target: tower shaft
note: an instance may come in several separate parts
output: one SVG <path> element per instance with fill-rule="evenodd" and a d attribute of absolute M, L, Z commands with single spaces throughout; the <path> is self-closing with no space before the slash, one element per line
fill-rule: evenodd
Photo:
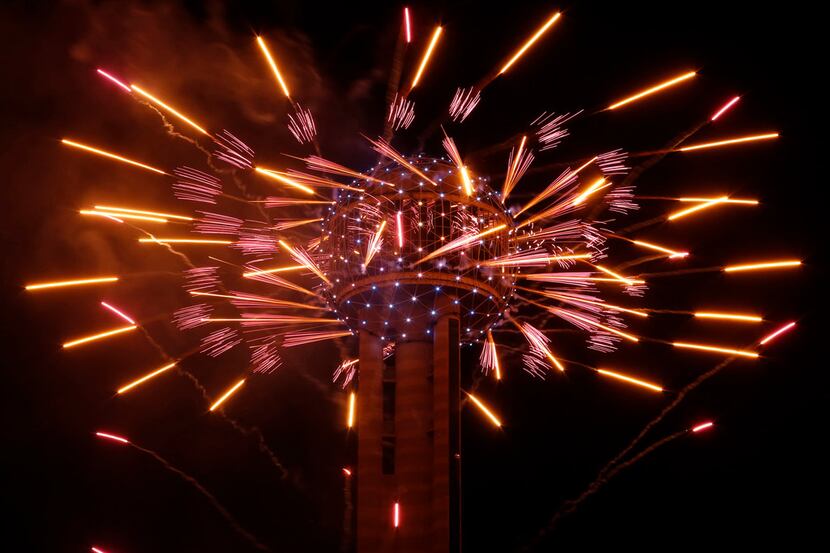
<path fill-rule="evenodd" d="M 460 549 L 460 507 L 459 404 L 459 322 L 457 310 L 445 309 L 430 334 L 423 333 L 421 339 L 398 340 L 393 361 L 383 362 L 383 340 L 368 331 L 360 332 L 360 360 L 358 410 L 357 515 L 357 553 L 457 553 Z M 395 527 L 395 504 L 398 504 L 399 526 Z"/>

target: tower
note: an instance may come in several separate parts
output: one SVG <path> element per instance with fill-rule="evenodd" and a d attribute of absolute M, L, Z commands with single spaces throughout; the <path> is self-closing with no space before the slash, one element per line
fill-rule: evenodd
<path fill-rule="evenodd" d="M 511 219 L 487 184 L 479 180 L 473 194 L 463 192 L 459 173 L 446 161 L 418 156 L 407 172 L 392 164 L 377 166 L 363 188 L 340 192 L 326 219 L 319 262 L 331 282 L 327 297 L 341 319 L 360 337 L 357 385 L 357 440 L 356 501 L 357 553 L 456 553 L 460 551 L 460 486 L 461 466 L 459 424 L 460 382 L 460 345 L 480 340 L 503 313 L 513 286 L 513 274 L 485 261 L 509 254 Z"/>

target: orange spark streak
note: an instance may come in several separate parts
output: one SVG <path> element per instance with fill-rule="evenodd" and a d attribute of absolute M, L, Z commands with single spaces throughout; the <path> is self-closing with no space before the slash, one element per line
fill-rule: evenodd
<path fill-rule="evenodd" d="M 615 279 L 628 284 L 632 284 L 637 283 L 637 279 L 631 279 L 618 274 L 602 266 L 598 265 L 594 265 L 594 267 L 603 272 L 611 276 Z"/>
<path fill-rule="evenodd" d="M 474 191 L 473 185 L 469 176 L 466 166 L 461 165 L 459 169 L 462 179 L 463 188 L 465 193 L 468 197 L 473 195 Z"/>
<path fill-rule="evenodd" d="M 725 197 L 715 199 L 701 203 L 699 205 L 679 211 L 673 213 L 667 216 L 667 220 L 671 221 L 691 214 L 704 209 L 723 203 L 727 200 L 727 197 Z"/>
<path fill-rule="evenodd" d="M 551 292 L 517 286 L 517 288 L 525 291 L 534 292 L 544 296 L 566 302 L 578 303 L 596 305 L 612 310 L 633 314 L 643 318 L 648 318 L 648 313 L 641 311 L 599 301 L 588 300 L 580 297 L 575 297 L 567 293 Z"/>
<path fill-rule="evenodd" d="M 605 108 L 608 110 L 613 110 L 645 97 L 672 86 L 692 78 L 696 76 L 696 72 L 691 71 L 669 80 L 661 83 L 643 91 L 615 103 Z"/>
<path fill-rule="evenodd" d="M 678 342 L 672 342 L 672 345 L 676 347 L 691 349 L 728 354 L 752 358 L 758 358 L 759 356 L 757 353 L 740 350 L 697 344 Z"/>
<path fill-rule="evenodd" d="M 709 312 L 695 312 L 694 315 L 697 318 L 706 318 L 713 319 L 732 320 L 746 322 L 762 322 L 763 318 L 755 315 L 735 314 L 731 313 Z"/>
<path fill-rule="evenodd" d="M 420 65 L 412 82 L 410 90 L 415 88 L 418 83 L 425 68 L 432 54 L 434 48 L 442 32 L 442 26 L 437 26 L 433 34 L 430 43 L 422 58 Z"/>
<path fill-rule="evenodd" d="M 77 339 L 63 344 L 62 347 L 66 349 L 89 342 L 94 341 L 115 335 L 134 330 L 138 328 L 135 324 L 129 326 L 121 327 L 93 335 Z"/>
<path fill-rule="evenodd" d="M 220 244 L 225 245 L 234 243 L 229 240 L 207 239 L 170 238 L 154 238 L 142 238 L 138 239 L 138 242 L 143 243 L 170 244 L 176 243 L 181 244 Z"/>
<path fill-rule="evenodd" d="M 258 173 L 262 174 L 289 186 L 302 191 L 310 195 L 315 194 L 314 190 L 304 185 L 299 183 L 295 180 L 290 178 L 283 173 L 276 171 L 259 167 L 255 167 L 254 170 Z"/>
<path fill-rule="evenodd" d="M 714 423 L 712 422 L 706 422 L 698 425 L 692 428 L 691 431 L 696 433 L 707 429 L 712 427 Z"/>
<path fill-rule="evenodd" d="M 400 503 L 396 501 L 394 504 L 393 509 L 393 524 L 395 528 L 398 528 L 400 524 Z"/>
<path fill-rule="evenodd" d="M 367 250 L 364 265 L 368 266 L 373 258 L 379 250 L 382 242 L 381 237 L 386 225 L 386 220 L 383 220 L 375 233 L 367 245 Z"/>
<path fill-rule="evenodd" d="M 690 254 L 687 252 L 679 252 L 660 246 L 648 242 L 637 240 L 633 240 L 632 243 L 640 246 L 658 251 L 669 254 L 670 258 L 680 258 L 688 256 Z"/>
<path fill-rule="evenodd" d="M 129 323 L 135 325 L 136 323 L 132 318 L 123 312 L 111 305 L 101 300 L 100 304 L 107 309 L 111 311 L 121 318 L 125 320 Z"/>
<path fill-rule="evenodd" d="M 287 86 L 279 70 L 277 65 L 270 52 L 264 40 L 259 36 L 257 36 L 257 42 L 261 50 L 265 57 L 286 97 L 290 99 L 290 94 Z"/>
<path fill-rule="evenodd" d="M 759 345 L 764 345 L 768 343 L 780 335 L 786 332 L 795 327 L 796 323 L 795 322 L 791 322 L 773 332 L 762 339 L 759 343 Z"/>
<path fill-rule="evenodd" d="M 722 107 L 711 117 L 710 121 L 715 121 L 735 104 L 740 100 L 741 96 L 736 96 L 733 98 Z"/>
<path fill-rule="evenodd" d="M 132 165 L 163 175 L 171 176 L 169 173 L 142 163 L 111 153 L 89 146 L 84 145 L 67 139 L 62 139 L 61 142 L 66 145 L 81 149 L 105 157 L 113 159 Z"/>
<path fill-rule="evenodd" d="M 780 133 L 768 133 L 764 134 L 756 135 L 705 143 L 697 144 L 680 148 L 674 151 L 683 152 L 711 148 L 734 144 L 771 139 L 777 138 Z"/>
<path fill-rule="evenodd" d="M 547 20 L 545 24 L 537 30 L 537 32 L 528 40 L 524 44 L 514 55 L 501 69 L 498 74 L 500 75 L 505 73 L 545 32 L 560 18 L 561 13 L 557 12 Z"/>
<path fill-rule="evenodd" d="M 301 255 L 302 252 L 297 251 L 289 244 L 283 240 L 278 240 L 278 243 L 289 252 L 296 261 L 303 264 L 307 269 L 311 271 L 328 285 L 331 286 L 331 282 L 320 269 L 317 265 L 310 260 L 306 255 Z M 309 260 L 307 262 L 303 261 L 307 259 Z"/>
<path fill-rule="evenodd" d="M 96 547 L 92 546 L 90 549 L 92 553 L 107 553 L 107 552 Z"/>
<path fill-rule="evenodd" d="M 476 397 L 472 394 L 465 391 L 466 394 L 475 405 L 492 421 L 495 426 L 499 427 L 503 426 L 502 425 L 501 421 L 493 414 L 491 410 Z"/>
<path fill-rule="evenodd" d="M 705 197 L 706 198 L 691 197 L 687 197 L 675 198 L 676 201 L 685 202 L 706 202 L 717 201 L 723 203 L 729 203 L 753 205 L 758 205 L 760 201 L 752 199 L 733 199 L 723 196 L 719 198 Z"/>
<path fill-rule="evenodd" d="M 416 262 L 416 265 L 433 258 L 453 250 L 461 248 L 486 236 L 502 230 L 506 228 L 507 224 L 500 224 L 475 235 L 464 239 L 457 242 L 448 244 L 434 251 Z"/>
<path fill-rule="evenodd" d="M 30 291 L 62 287 L 82 285 L 115 282 L 119 280 L 119 277 L 115 276 L 110 276 L 106 277 L 97 277 L 93 278 L 51 282 L 31 284 L 25 286 L 25 290 Z"/>
<path fill-rule="evenodd" d="M 620 380 L 624 381 L 659 392 L 663 392 L 663 388 L 657 385 L 648 382 L 615 372 L 602 369 L 597 369 L 598 373 Z"/>
<path fill-rule="evenodd" d="M 411 44 L 411 32 L 410 19 L 408 7 L 404 7 L 404 19 L 406 35 L 406 42 Z"/>
<path fill-rule="evenodd" d="M 583 192 L 578 196 L 574 200 L 572 205 L 577 206 L 584 202 L 587 198 L 596 192 L 605 188 L 611 185 L 611 183 L 606 183 L 605 178 L 600 178 L 593 183 Z"/>
<path fill-rule="evenodd" d="M 292 265 L 288 266 L 284 266 L 268 269 L 264 269 L 246 272 L 242 276 L 246 278 L 250 278 L 254 276 L 265 274 L 277 273 L 291 271 L 301 269 L 306 267 L 303 265 Z"/>
<path fill-rule="evenodd" d="M 723 268 L 723 272 L 735 272 L 755 270 L 770 269 L 799 266 L 803 263 L 799 260 L 786 260 L 782 261 L 765 262 L 750 264 L 736 265 L 728 266 Z"/>
<path fill-rule="evenodd" d="M 153 378 L 158 375 L 176 366 L 176 362 L 173 362 L 144 376 L 125 385 L 117 390 L 117 394 L 122 394 L 148 380 Z"/>
<path fill-rule="evenodd" d="M 519 266 L 543 262 L 550 263 L 560 261 L 586 259 L 590 259 L 593 254 L 571 254 L 567 255 L 553 255 L 555 256 L 542 255 L 524 258 L 495 260 L 487 261 L 480 263 L 481 266 Z"/>
<path fill-rule="evenodd" d="M 116 218 L 137 220 L 149 222 L 165 223 L 169 222 L 166 219 L 142 215 L 138 215 L 94 210 L 80 210 L 79 213 L 83 215 L 99 216 L 111 219 Z"/>
<path fill-rule="evenodd" d="M 158 105 L 203 134 L 210 136 L 210 134 L 203 128 L 174 108 L 135 85 L 131 85 L 131 89 Z"/>
<path fill-rule="evenodd" d="M 356 406 L 356 396 L 355 392 L 351 392 L 349 396 L 348 408 L 347 425 L 348 428 L 353 428 L 355 420 Z"/>
<path fill-rule="evenodd" d="M 107 433 L 101 432 L 100 431 L 95 433 L 96 436 L 106 439 L 119 442 L 126 444 L 131 443 L 126 439 L 119 436 Z"/>
<path fill-rule="evenodd" d="M 428 182 L 437 187 L 439 185 L 428 176 L 411 164 L 384 139 L 380 139 L 376 141 L 366 137 L 369 142 L 373 145 L 373 149 L 382 155 L 394 161 Z"/>
<path fill-rule="evenodd" d="M 238 388 L 242 386 L 245 382 L 245 379 L 243 378 L 236 383 L 219 398 L 214 404 L 210 406 L 209 411 L 213 411 L 223 404 L 232 394 L 236 392 Z"/>
<path fill-rule="evenodd" d="M 193 218 L 185 216 L 165 213 L 133 209 L 129 208 L 111 206 L 95 205 L 93 209 L 101 211 L 115 212 L 122 215 L 126 213 L 151 216 L 167 219 L 176 219 L 184 221 L 192 221 Z"/>
<path fill-rule="evenodd" d="M 568 312 L 567 315 L 582 321 L 590 325 L 595 326 L 604 330 L 622 337 L 628 340 L 635 342 L 639 342 L 639 337 L 623 332 L 611 327 L 598 323 L 586 318 L 579 316 L 572 312 Z M 554 308 L 551 310 L 555 312 L 560 310 Z"/>

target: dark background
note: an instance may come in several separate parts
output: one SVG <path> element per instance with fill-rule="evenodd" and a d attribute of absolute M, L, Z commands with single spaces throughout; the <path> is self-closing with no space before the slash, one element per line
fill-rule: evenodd
<path fill-rule="evenodd" d="M 331 344 L 287 353 L 285 367 L 270 377 L 257 378 L 227 409 L 230 416 L 260 429 L 290 475 L 284 479 L 255 444 L 217 417 L 206 415 L 206 403 L 186 380 L 170 374 L 133 394 L 115 400 L 112 390 L 159 363 L 159 354 L 137 336 L 67 353 L 58 348 L 63 340 L 112 323 L 96 303 L 107 298 L 136 314 L 171 355 L 192 346 L 166 323 L 170 312 L 184 301 L 172 256 L 135 245 L 131 232 L 80 219 L 75 210 L 105 199 L 179 210 L 164 179 L 61 149 L 58 139 L 71 136 L 164 167 L 205 161 L 185 143 L 166 136 L 156 116 L 94 76 L 98 65 L 143 85 L 213 128 L 228 128 L 254 147 L 260 160 L 283 160 L 279 153 L 303 154 L 284 127 L 286 106 L 254 47 L 253 34 L 262 33 L 273 43 L 294 94 L 316 114 L 322 149 L 331 158 L 361 168 L 373 160 L 357 135 L 381 132 L 386 85 L 401 14 L 398 4 L 294 3 L 12 2 L 0 7 L 2 44 L 3 290 L 8 295 L 3 352 L 4 499 L 15 516 L 3 539 L 32 551 L 86 551 L 93 543 L 110 552 L 248 550 L 246 545 L 193 489 L 142 454 L 93 439 L 96 428 L 121 432 L 200 479 L 247 528 L 276 551 L 332 551 L 341 548 L 344 503 L 342 473 L 353 455 L 342 425 L 345 398 L 329 381 L 339 353 Z M 696 266 L 782 256 L 805 259 L 803 269 L 731 278 L 715 273 L 658 281 L 646 297 L 649 306 L 683 309 L 724 307 L 760 311 L 773 323 L 799 319 L 800 326 L 757 361 L 738 361 L 691 395 L 652 435 L 652 440 L 711 417 L 719 423 L 713 431 L 675 441 L 624 473 L 546 536 L 533 550 L 627 548 L 654 550 L 683 545 L 752 547 L 779 543 L 791 549 L 822 542 L 826 513 L 827 376 L 820 328 L 824 294 L 819 287 L 826 199 L 819 119 L 823 111 L 819 17 L 807 4 L 765 7 L 755 3 L 570 4 L 461 2 L 412 4 L 417 54 L 436 21 L 445 23 L 445 35 L 416 93 L 416 121 L 397 143 L 405 152 L 432 120 L 442 113 L 457 86 L 469 86 L 490 71 L 556 8 L 565 16 L 508 74 L 484 90 L 482 103 L 463 126 L 449 126 L 462 151 L 475 156 L 478 173 L 501 173 L 508 152 L 487 147 L 521 133 L 541 111 L 595 110 L 639 88 L 689 69 L 701 70 L 694 82 L 620 112 L 595 114 L 576 124 L 562 148 L 539 156 L 535 168 L 621 147 L 633 152 L 658 148 L 704 119 L 736 93 L 744 97 L 731 114 L 697 135 L 701 139 L 779 130 L 777 142 L 667 158 L 639 180 L 639 193 L 654 195 L 728 193 L 762 199 L 760 208 L 735 208 L 651 230 L 644 238 L 691 248 Z M 466 551 L 513 551 L 530 542 L 566 498 L 577 496 L 597 472 L 670 398 L 602 381 L 575 370 L 565 378 L 531 379 L 511 357 L 504 382 L 479 388 L 506 423 L 498 432 L 471 410 L 463 412 L 463 537 Z M 607 362 L 679 389 L 719 359 L 640 344 L 623 348 Z M 740 345 L 756 340 L 759 330 L 670 320 L 636 327 L 641 334 Z M 21 286 L 30 281 L 107 272 L 145 274 L 116 288 L 25 295 Z M 245 359 L 232 356 L 213 361 L 198 356 L 186 364 L 214 396 L 244 368 Z M 599 357 L 565 336 L 566 357 L 597 365 Z M 650 202 L 619 225 L 664 212 L 673 205 Z M 543 186 L 557 168 L 527 176 L 517 194 Z M 464 359 L 470 386 L 479 348 L 471 348 Z M 429 135 L 425 150 L 439 152 L 439 139 Z"/>

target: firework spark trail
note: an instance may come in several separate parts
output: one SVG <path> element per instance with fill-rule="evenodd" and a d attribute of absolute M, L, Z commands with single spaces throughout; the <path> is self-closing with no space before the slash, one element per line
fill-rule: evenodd
<path fill-rule="evenodd" d="M 283 344 L 284 349 L 317 342 L 330 340 L 353 335 L 352 331 L 300 331 L 290 333 L 286 335 Z"/>
<path fill-rule="evenodd" d="M 615 110 L 665 89 L 672 87 L 696 76 L 696 72 L 692 71 L 660 83 L 654 86 L 630 96 L 608 106 L 605 110 Z"/>
<path fill-rule="evenodd" d="M 473 183 L 471 181 L 468 170 L 464 164 L 454 140 L 444 132 L 445 137 L 442 143 L 445 150 L 456 167 L 461 176 L 462 186 L 465 195 L 469 197 L 473 195 L 475 191 Z"/>
<path fill-rule="evenodd" d="M 213 156 L 238 169 L 245 170 L 249 170 L 253 168 L 254 164 L 254 151 L 242 141 L 227 130 L 224 129 L 212 137 L 218 148 L 213 152 Z"/>
<path fill-rule="evenodd" d="M 364 268 L 368 267 L 369 264 L 373 258 L 378 252 L 382 246 L 383 242 L 383 232 L 386 226 L 386 220 L 383 220 L 367 244 L 367 250 L 364 263 Z"/>
<path fill-rule="evenodd" d="M 173 172 L 177 180 L 172 186 L 174 195 L 177 199 L 203 203 L 216 204 L 216 198 L 222 195 L 222 184 L 220 180 L 212 175 L 187 167 L 175 168 Z"/>
<path fill-rule="evenodd" d="M 527 171 L 534 158 L 532 151 L 525 148 L 526 140 L 527 136 L 523 136 L 520 143 L 516 149 L 511 149 L 508 160 L 508 166 L 502 190 L 502 201 L 506 202 L 507 198 L 518 182 Z"/>
<path fill-rule="evenodd" d="M 478 233 L 468 233 L 435 250 L 426 256 L 417 261 L 416 265 L 444 254 L 463 248 L 471 243 L 482 239 L 495 233 L 499 233 L 507 228 L 507 224 L 500 224 Z"/>
<path fill-rule="evenodd" d="M 355 179 L 371 181 L 386 186 L 394 186 L 393 184 L 349 168 L 331 161 L 325 159 L 319 156 L 310 156 L 302 159 L 306 162 L 309 169 L 332 174 L 351 177 Z"/>
<path fill-rule="evenodd" d="M 102 432 L 97 434 L 101 437 L 111 440 L 115 439 L 151 457 L 161 464 L 165 469 L 175 474 L 189 484 L 208 500 L 212 507 L 222 516 L 235 532 L 241 536 L 252 545 L 258 549 L 264 551 L 270 551 L 270 548 L 258 541 L 256 537 L 243 528 L 240 524 L 210 491 L 205 488 L 200 482 L 190 475 L 173 465 L 159 454 L 154 451 L 118 437 L 106 435 L 102 436 Z"/>
<path fill-rule="evenodd" d="M 261 167 L 255 167 L 254 171 L 268 177 L 292 188 L 300 191 L 311 196 L 315 194 L 314 190 L 300 183 L 293 179 L 286 173 Z"/>
<path fill-rule="evenodd" d="M 282 240 L 277 241 L 290 255 L 294 261 L 302 265 L 312 272 L 322 281 L 328 285 L 331 285 L 331 282 L 326 276 L 308 253 L 300 247 L 296 246 L 293 246 Z"/>
<path fill-rule="evenodd" d="M 290 93 L 281 73 L 264 40 L 261 36 L 257 36 L 256 39 L 258 45 L 262 52 L 278 83 L 286 98 L 291 99 Z"/>
<path fill-rule="evenodd" d="M 416 167 L 409 162 L 386 141 L 382 139 L 382 138 L 376 141 L 369 138 L 365 137 L 372 145 L 374 150 L 381 155 L 394 161 L 414 174 L 428 182 L 437 188 L 439 185 Z"/>
<path fill-rule="evenodd" d="M 734 106 L 741 98 L 740 96 L 735 96 L 718 110 L 710 119 L 710 122 L 713 122 L 720 118 L 720 117 Z"/>
<path fill-rule="evenodd" d="M 487 339 L 480 355 L 480 364 L 484 374 L 488 374 L 492 370 L 497 380 L 501 380 L 501 369 L 496 344 L 489 329 L 487 332 Z"/>
<path fill-rule="evenodd" d="M 689 430 L 683 430 L 674 433 L 656 442 L 631 459 L 615 467 L 593 483 L 576 499 L 567 501 L 560 510 L 556 512 L 554 516 L 547 525 L 532 541 L 527 547 L 531 547 L 538 545 L 542 538 L 549 532 L 555 529 L 562 518 L 576 510 L 584 502 L 599 491 L 611 479 L 622 471 L 639 461 L 664 445 L 680 437 L 688 434 Z M 526 546 L 523 550 L 527 550 Z"/>
<path fill-rule="evenodd" d="M 469 89 L 458 88 L 448 108 L 448 113 L 454 121 L 461 123 L 469 116 L 481 100 L 481 92 L 474 87 L 467 88 Z"/>
<path fill-rule="evenodd" d="M 441 35 L 443 30 L 441 26 L 437 26 L 433 33 L 432 37 L 429 44 L 422 57 L 421 62 L 409 88 L 409 92 L 407 94 L 413 90 L 417 85 L 430 59 L 434 49 Z"/>
<path fill-rule="evenodd" d="M 316 139 L 317 131 L 313 117 L 310 110 L 302 107 L 298 102 L 294 104 L 295 113 L 288 115 L 289 120 L 288 129 L 297 141 L 301 144 L 311 143 Z"/>
<path fill-rule="evenodd" d="M 394 98 L 389 107 L 389 112 L 387 116 L 387 121 L 393 131 L 404 129 L 408 129 L 415 117 L 414 102 L 408 100 L 404 97 L 400 96 L 396 93 Z"/>
<path fill-rule="evenodd" d="M 628 461 L 622 462 L 624 458 L 638 446 L 654 427 L 663 421 L 691 392 L 735 361 L 738 357 L 734 355 L 725 359 L 678 391 L 672 402 L 662 409 L 658 415 L 646 424 L 640 432 L 616 455 L 600 470 L 597 477 L 577 499 L 567 502 L 565 507 L 559 510 L 544 529 L 537 536 L 537 541 L 554 528 L 555 525 L 563 515 L 571 512 L 595 492 L 611 477 L 624 468 L 629 467 L 644 456 L 666 441 L 686 432 L 685 430 L 663 439 Z M 775 333 L 747 346 L 747 350 L 754 345 L 763 345 L 778 334 Z M 777 333 L 793 327 L 795 323 L 790 323 L 777 332 Z"/>
<path fill-rule="evenodd" d="M 164 171 L 137 161 L 132 160 L 116 154 L 90 146 L 86 145 L 65 138 L 60 141 L 66 145 L 86 151 L 97 155 L 141 168 L 149 171 L 168 176 L 173 176 Z"/>
<path fill-rule="evenodd" d="M 531 123 L 531 126 L 539 127 L 535 132 L 538 141 L 541 146 L 540 151 L 546 151 L 557 147 L 561 142 L 565 138 L 571 133 L 563 126 L 572 120 L 582 114 L 584 110 L 580 110 L 573 113 L 567 113 L 560 115 L 544 112 Z"/>
<path fill-rule="evenodd" d="M 129 86 L 132 90 L 148 100 L 153 104 L 160 106 L 164 110 L 169 112 L 179 119 L 198 131 L 204 135 L 211 136 L 209 132 L 189 118 L 180 112 L 148 92 L 135 85 Z"/>
<path fill-rule="evenodd" d="M 498 72 L 496 76 L 504 74 L 551 26 L 561 17 L 561 13 L 556 12 L 538 29 L 536 33 L 523 44 L 505 64 Z"/>

